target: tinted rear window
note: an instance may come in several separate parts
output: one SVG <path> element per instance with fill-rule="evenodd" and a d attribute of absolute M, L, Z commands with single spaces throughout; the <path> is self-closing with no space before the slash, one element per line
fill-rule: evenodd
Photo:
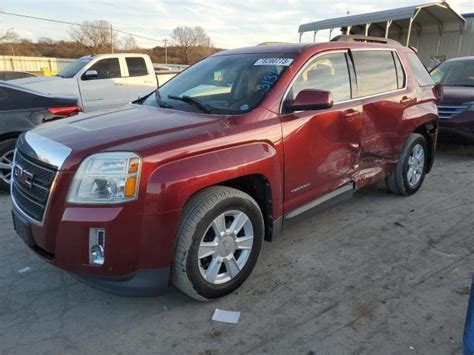
<path fill-rule="evenodd" d="M 419 86 L 433 86 L 434 82 L 430 76 L 427 70 L 418 57 L 414 52 L 409 52 L 405 54 L 409 64 L 415 78 Z"/>
<path fill-rule="evenodd" d="M 146 64 L 144 58 L 138 57 L 127 57 L 126 60 L 127 65 L 129 74 L 129 76 L 133 77 L 134 76 L 141 76 L 148 75 Z"/>
<path fill-rule="evenodd" d="M 394 60 L 392 55 L 392 51 L 369 51 L 354 51 L 353 54 L 358 86 L 358 92 L 356 97 L 361 97 L 393 91 L 399 88 L 398 82 L 398 78 Z"/>

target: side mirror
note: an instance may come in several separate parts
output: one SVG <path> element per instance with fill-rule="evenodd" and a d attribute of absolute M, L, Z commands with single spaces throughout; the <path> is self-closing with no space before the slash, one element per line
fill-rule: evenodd
<path fill-rule="evenodd" d="M 91 80 L 98 79 L 98 72 L 95 70 L 87 70 L 84 75 L 83 78 L 86 80 Z"/>
<path fill-rule="evenodd" d="M 301 111 L 308 110 L 318 110 L 327 109 L 332 107 L 334 102 L 332 96 L 331 92 L 322 90 L 317 90 L 307 89 L 299 92 L 294 100 L 287 100 L 285 103 L 285 108 L 287 112 Z"/>

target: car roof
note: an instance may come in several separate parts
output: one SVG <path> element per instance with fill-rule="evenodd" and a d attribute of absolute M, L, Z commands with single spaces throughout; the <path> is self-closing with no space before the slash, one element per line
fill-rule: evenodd
<path fill-rule="evenodd" d="M 300 53 L 309 45 L 307 44 L 287 43 L 289 44 L 278 44 L 264 45 L 252 46 L 222 51 L 213 55 L 216 56 L 234 54 L 247 54 L 270 53 Z"/>
<path fill-rule="evenodd" d="M 474 61 L 474 56 L 468 56 L 464 57 L 452 58 L 445 61 L 446 62 L 463 61 Z"/>
<path fill-rule="evenodd" d="M 357 42 L 347 41 L 348 42 L 340 41 L 333 41 L 335 42 L 312 43 L 297 43 L 279 44 L 261 45 L 241 48 L 228 50 L 216 53 L 214 56 L 226 55 L 243 54 L 287 53 L 298 54 L 308 50 L 312 51 L 332 49 L 337 49 L 342 47 L 347 48 L 354 48 L 381 49 L 379 48 L 395 49 L 408 48 L 401 45 L 376 43 Z"/>

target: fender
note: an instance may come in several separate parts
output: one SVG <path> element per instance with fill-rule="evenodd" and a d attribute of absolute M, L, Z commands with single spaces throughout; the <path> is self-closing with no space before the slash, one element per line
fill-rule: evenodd
<path fill-rule="evenodd" d="M 279 161 L 276 149 L 268 143 L 256 142 L 226 148 L 189 157 L 168 163 L 158 167 L 149 177 L 146 186 L 146 195 L 144 209 L 145 213 L 167 212 L 182 209 L 191 196 L 203 189 L 230 180 L 244 176 L 258 174 L 266 177 L 271 187 L 272 194 L 273 218 L 277 220 L 282 214 L 282 199 L 283 193 L 282 168 Z"/>

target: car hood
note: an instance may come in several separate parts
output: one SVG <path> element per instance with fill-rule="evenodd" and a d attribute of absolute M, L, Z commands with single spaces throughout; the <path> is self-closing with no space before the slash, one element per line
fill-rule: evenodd
<path fill-rule="evenodd" d="M 26 85 L 39 83 L 55 81 L 58 80 L 62 80 L 63 78 L 56 76 L 39 76 L 35 77 L 31 77 L 18 79 L 11 80 L 8 82 L 17 85 L 22 85 L 20 86 Z"/>
<path fill-rule="evenodd" d="M 470 87 L 448 86 L 443 87 L 444 92 L 444 96 L 441 104 L 462 104 L 468 102 L 474 102 L 474 87 Z"/>
<path fill-rule="evenodd" d="M 133 151 L 145 156 L 155 155 L 155 160 L 162 160 L 165 152 L 168 156 L 174 152 L 179 151 L 185 153 L 182 148 L 188 149 L 193 143 L 204 142 L 216 135 L 224 136 L 225 116 L 214 116 L 197 113 L 163 109 L 155 107 L 131 104 L 120 108 L 80 115 L 37 127 L 33 132 L 69 147 L 72 151 L 62 170 L 74 170 L 79 162 L 88 155 L 104 151 Z"/>

